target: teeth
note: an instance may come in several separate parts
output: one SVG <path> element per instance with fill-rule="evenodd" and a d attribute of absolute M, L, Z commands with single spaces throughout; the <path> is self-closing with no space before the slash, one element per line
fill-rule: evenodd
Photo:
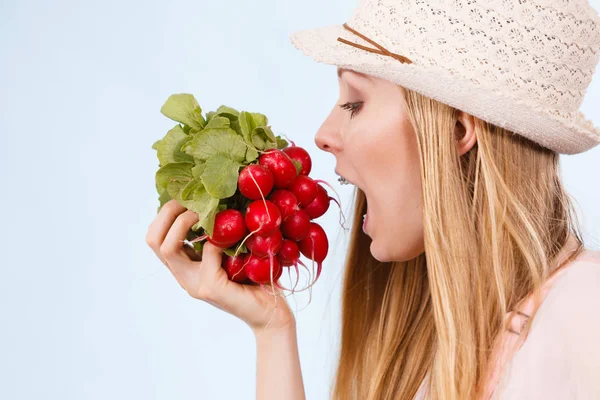
<path fill-rule="evenodd" d="M 346 177 L 341 176 L 338 177 L 338 182 L 342 185 L 346 185 L 351 183 L 345 178 Z"/>
<path fill-rule="evenodd" d="M 367 214 L 364 214 L 363 217 L 363 223 L 365 221 Z"/>

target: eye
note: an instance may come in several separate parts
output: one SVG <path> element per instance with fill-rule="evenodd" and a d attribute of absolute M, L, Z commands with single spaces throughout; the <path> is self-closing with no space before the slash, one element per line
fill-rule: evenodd
<path fill-rule="evenodd" d="M 363 103 L 364 102 L 360 101 L 358 102 L 349 102 L 339 105 L 341 108 L 351 112 L 350 118 L 352 118 L 357 111 L 359 110 Z"/>

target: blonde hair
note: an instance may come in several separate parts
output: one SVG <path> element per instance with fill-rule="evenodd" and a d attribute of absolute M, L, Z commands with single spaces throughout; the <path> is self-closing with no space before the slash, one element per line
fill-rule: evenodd
<path fill-rule="evenodd" d="M 481 380 L 485 374 L 494 338 L 503 328 L 504 316 L 529 292 L 536 291 L 551 272 L 549 265 L 572 233 L 579 241 L 579 246 L 565 262 L 577 257 L 584 248 L 576 213 L 570 198 L 561 184 L 559 155 L 513 132 L 475 118 L 477 142 L 471 150 L 459 158 L 454 132 L 459 110 L 402 87 L 405 97 L 407 110 L 417 138 L 423 195 L 424 253 L 406 262 L 381 263 L 374 259 L 369 250 L 370 240 L 361 230 L 362 215 L 366 212 L 365 194 L 357 188 L 350 248 L 347 256 L 342 295 L 341 346 L 337 372 L 331 398 L 337 400 L 362 400 L 413 399 L 423 379 L 429 374 L 428 398 L 455 400 L 475 399 L 480 396 Z"/>

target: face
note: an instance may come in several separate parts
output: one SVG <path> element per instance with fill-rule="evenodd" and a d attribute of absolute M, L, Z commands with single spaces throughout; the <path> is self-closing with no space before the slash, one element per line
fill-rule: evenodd
<path fill-rule="evenodd" d="M 336 172 L 366 193 L 368 207 L 364 231 L 372 239 L 371 252 L 378 261 L 403 261 L 411 259 L 424 252 L 421 199 L 422 195 L 417 144 L 415 134 L 405 110 L 406 106 L 400 87 L 389 81 L 348 70 L 340 69 L 338 75 L 340 92 L 338 101 L 316 134 L 315 141 L 319 148 L 334 155 L 336 159 Z"/>

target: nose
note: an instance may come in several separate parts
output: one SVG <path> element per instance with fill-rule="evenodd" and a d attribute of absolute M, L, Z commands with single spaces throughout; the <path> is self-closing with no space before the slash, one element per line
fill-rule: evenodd
<path fill-rule="evenodd" d="M 324 151 L 332 153 L 339 152 L 341 149 L 341 143 L 340 139 L 339 132 L 336 125 L 330 115 L 323 123 L 317 132 L 314 139 L 317 147 Z"/>
<path fill-rule="evenodd" d="M 319 148 L 324 151 L 329 152 L 330 150 L 330 146 L 324 136 L 325 135 L 320 134 L 321 130 L 319 130 L 315 136 L 315 142 L 318 148 Z"/>

